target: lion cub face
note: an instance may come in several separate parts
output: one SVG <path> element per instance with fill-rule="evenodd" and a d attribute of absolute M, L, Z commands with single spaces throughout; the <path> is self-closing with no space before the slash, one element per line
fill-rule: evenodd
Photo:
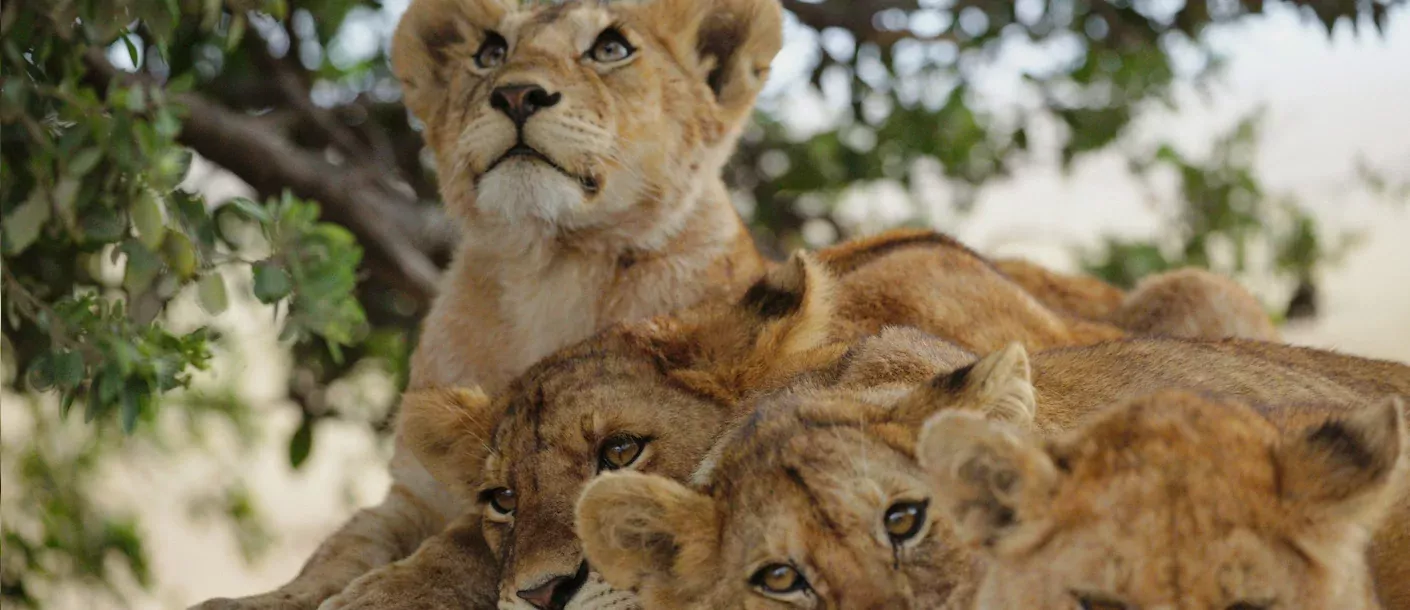
<path fill-rule="evenodd" d="M 840 355 L 829 339 L 829 278 L 801 254 L 763 277 L 737 303 L 710 303 L 667 317 L 619 327 L 541 360 L 494 399 L 474 390 L 434 390 L 408 393 L 403 399 L 399 435 L 434 476 L 475 503 L 486 542 L 501 562 L 500 608 L 619 608 L 633 605 L 636 597 L 625 588 L 613 589 L 600 578 L 597 565 L 587 561 L 573 527 L 573 509 L 582 487 L 595 478 L 615 472 L 641 472 L 681 480 L 689 477 L 721 432 L 739 415 L 740 393 L 756 387 L 776 387 L 800 371 L 814 370 Z"/>
<path fill-rule="evenodd" d="M 781 16 L 775 0 L 656 0 L 648 2 L 602 2 L 522 3 L 518 0 L 416 0 L 403 18 L 394 39 L 393 65 L 403 83 L 408 107 L 426 124 L 425 139 L 435 152 L 446 201 L 480 227 L 533 219 L 560 228 L 579 229 L 622 220 L 621 214 L 632 209 L 658 221 L 682 212 L 678 208 L 694 198 L 703 178 L 717 177 L 781 43 Z"/>
<path fill-rule="evenodd" d="M 1046 444 L 1010 427 L 963 413 L 943 413 L 927 424 L 920 439 L 920 460 L 932 472 L 938 509 L 952 519 L 961 538 L 990 559 L 974 606 L 979 609 L 1093 610 L 1153 609 L 1228 610 L 1377 609 L 1365 558 L 1367 542 L 1384 507 L 1395 497 L 1396 478 L 1403 473 L 1404 423 L 1397 400 L 1378 405 L 1301 430 L 1282 433 L 1251 407 L 1169 390 L 1116 407 L 1064 439 Z"/>
<path fill-rule="evenodd" d="M 915 436 L 926 415 L 937 409 L 985 409 L 988 416 L 1031 420 L 1032 395 L 1025 352 L 1016 344 L 975 363 L 972 355 L 915 340 L 915 332 L 889 331 L 855 346 L 844 358 L 835 384 L 811 386 L 813 379 L 757 401 L 753 415 L 717 447 L 691 487 L 663 478 L 630 473 L 601 477 L 585 489 L 577 508 L 577 524 L 590 560 L 615 586 L 637 589 L 652 608 L 947 608 L 974 579 L 969 554 L 956 540 L 935 504 L 928 476 L 915 460 Z"/>

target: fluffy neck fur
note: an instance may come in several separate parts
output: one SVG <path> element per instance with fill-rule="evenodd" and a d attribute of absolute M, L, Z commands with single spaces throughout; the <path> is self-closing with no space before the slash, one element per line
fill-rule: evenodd
<path fill-rule="evenodd" d="M 683 194 L 685 201 L 646 200 L 629 206 L 599 201 L 603 209 L 619 210 L 586 227 L 550 227 L 536 221 L 522 221 L 512 227 L 480 218 L 465 229 L 461 249 L 423 328 L 437 330 L 422 336 L 413 368 L 412 386 L 480 384 L 492 393 L 539 358 L 613 323 L 662 314 L 707 298 L 738 293 L 763 270 L 763 263 L 747 231 L 732 206 L 722 180 L 714 176 Z"/>

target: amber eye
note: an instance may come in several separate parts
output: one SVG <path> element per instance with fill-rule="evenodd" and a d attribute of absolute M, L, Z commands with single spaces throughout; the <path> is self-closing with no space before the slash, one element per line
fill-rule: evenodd
<path fill-rule="evenodd" d="M 646 440 L 637 437 L 626 435 L 619 435 L 608 438 L 602 446 L 599 453 L 600 469 L 605 470 L 617 470 L 629 466 L 639 458 L 646 444 Z"/>
<path fill-rule="evenodd" d="M 484 492 L 483 496 L 489 504 L 492 509 L 501 515 L 511 515 L 514 511 L 517 505 L 517 498 L 515 493 L 511 488 L 502 487 L 492 489 Z"/>
<path fill-rule="evenodd" d="M 621 61 L 630 57 L 636 50 L 626 39 L 622 33 L 615 28 L 609 28 L 601 33 L 588 53 L 588 57 L 595 61 L 602 63 L 609 63 Z"/>
<path fill-rule="evenodd" d="M 1089 596 L 1090 595 L 1078 595 L 1078 599 L 1081 610 L 1127 610 L 1127 605 L 1124 603 L 1105 598 Z"/>
<path fill-rule="evenodd" d="M 767 593 L 776 594 L 785 594 L 801 591 L 807 589 L 807 582 L 795 568 L 786 564 L 770 564 L 758 570 L 751 578 L 751 584 Z"/>
<path fill-rule="evenodd" d="M 899 502 L 889 507 L 883 516 L 885 530 L 894 543 L 901 543 L 913 537 L 920 531 L 926 520 L 926 514 L 927 502 Z"/>
<path fill-rule="evenodd" d="M 486 33 L 486 38 L 474 56 L 475 64 L 482 69 L 489 69 L 497 67 L 503 63 L 507 53 L 507 43 L 503 37 L 492 31 Z"/>

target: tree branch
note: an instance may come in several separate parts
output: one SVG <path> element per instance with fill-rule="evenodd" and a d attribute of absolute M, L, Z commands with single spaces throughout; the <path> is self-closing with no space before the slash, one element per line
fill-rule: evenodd
<path fill-rule="evenodd" d="M 299 196 L 320 202 L 326 220 L 345 226 L 360 238 L 369 255 L 369 262 L 374 271 L 385 267 L 384 279 L 426 303 L 436 294 L 440 271 L 417 245 L 417 238 L 431 232 L 413 197 L 378 186 L 379 178 L 366 172 L 337 166 L 300 148 L 273 132 L 258 118 L 232 111 L 195 93 L 175 95 L 175 101 L 189 110 L 179 139 L 198 153 L 239 176 L 262 194 L 277 194 L 287 188 Z M 90 49 L 84 56 L 89 68 L 104 84 L 118 78 L 143 82 L 140 76 L 123 73 L 112 66 L 100 50 Z"/>
<path fill-rule="evenodd" d="M 870 42 L 886 50 L 902 39 L 918 37 L 908 30 L 892 30 L 879 28 L 874 21 L 875 15 L 883 10 L 894 8 L 911 11 L 919 7 L 917 0 L 833 0 L 825 2 L 805 2 L 801 0 L 782 0 L 783 6 L 797 17 L 802 23 L 820 31 L 827 28 L 839 28 L 847 30 L 857 37 L 857 43 Z"/>

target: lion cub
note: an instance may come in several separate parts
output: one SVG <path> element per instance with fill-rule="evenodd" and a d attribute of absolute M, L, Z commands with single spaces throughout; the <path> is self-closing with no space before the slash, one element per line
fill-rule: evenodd
<path fill-rule="evenodd" d="M 502 392 L 431 390 L 411 393 L 404 399 L 400 438 L 442 483 L 462 493 L 473 513 L 458 524 L 459 537 L 485 539 L 490 557 L 503 558 L 498 594 L 500 608 L 548 605 L 553 600 L 631 601 L 632 593 L 609 588 L 585 559 L 572 529 L 572 507 L 583 484 L 603 471 L 633 469 L 685 479 L 721 433 L 748 411 L 744 399 L 752 393 L 785 385 L 792 377 L 833 364 L 851 341 L 890 323 L 914 324 L 976 350 L 991 350 L 1015 340 L 1038 348 L 1099 342 L 1123 335 L 1119 329 L 1057 314 L 1048 309 L 974 253 L 946 236 L 926 231 L 899 231 L 810 254 L 800 253 L 767 274 L 735 302 L 710 302 L 650 321 L 620 326 L 543 359 Z M 437 574 L 430 568 L 400 571 L 377 588 L 412 587 L 419 573 Z M 414 556 L 402 567 L 427 562 L 427 556 Z"/>
<path fill-rule="evenodd" d="M 1403 491 L 1410 454 L 1402 404 L 1398 398 L 1352 410 L 1314 408 L 1291 413 L 1183 391 L 1164 391 L 1107 410 L 1077 430 L 1049 443 L 975 412 L 952 411 L 937 415 L 922 428 L 917 452 L 934 485 L 934 509 L 951 519 L 959 538 L 988 559 L 972 607 L 976 610 L 1033 610 L 1180 608 L 1218 610 L 1371 610 L 1380 608 L 1366 558 L 1368 542 L 1393 502 L 1408 500 Z M 1273 423 L 1292 419 L 1291 430 Z"/>
<path fill-rule="evenodd" d="M 651 2 L 521 2 L 517 0 L 413 0 L 395 32 L 390 56 L 408 108 L 424 123 L 424 140 L 435 155 L 442 197 L 462 230 L 461 246 L 426 319 L 411 366 L 411 387 L 479 385 L 495 392 L 538 359 L 614 323 L 658 315 L 709 298 L 734 298 L 763 272 L 764 264 L 731 202 L 721 175 L 782 41 L 782 12 L 776 0 L 655 0 Z M 323 544 L 295 581 L 264 597 L 212 601 L 210 608 L 312 608 L 366 571 L 409 554 L 463 508 L 400 446 L 392 462 L 393 485 L 381 505 L 361 512 Z"/>
<path fill-rule="evenodd" d="M 959 540 L 929 474 L 917 463 L 917 435 L 926 420 L 939 412 L 964 411 L 1050 433 L 1070 429 L 1097 409 L 1172 386 L 1215 392 L 1261 404 L 1324 404 L 1328 410 L 1287 411 L 1311 419 L 1349 412 L 1393 394 L 1410 394 L 1410 367 L 1278 344 L 1238 340 L 1204 343 L 1172 339 L 1135 339 L 1037 353 L 1032 360 L 1015 344 L 977 360 L 963 350 L 911 329 L 891 329 L 856 344 L 836 365 L 818 370 L 782 390 L 750 401 L 753 414 L 715 445 L 688 487 L 681 479 L 631 471 L 600 476 L 586 486 L 576 506 L 576 526 L 590 564 L 613 586 L 637 590 L 649 608 L 771 607 L 780 603 L 832 608 L 967 608 L 982 574 L 982 561 Z M 1402 528 L 1384 531 L 1378 574 L 1403 581 L 1410 553 Z M 997 508 L 987 515 L 997 528 L 1023 516 Z"/>

